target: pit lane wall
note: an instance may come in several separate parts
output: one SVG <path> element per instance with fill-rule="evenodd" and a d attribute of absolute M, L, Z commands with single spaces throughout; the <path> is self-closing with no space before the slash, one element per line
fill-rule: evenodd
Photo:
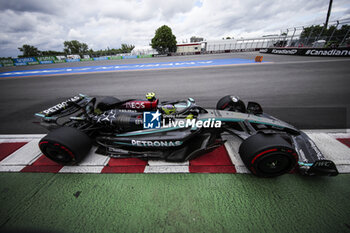
<path fill-rule="evenodd" d="M 259 49 L 260 53 L 265 53 L 283 55 L 289 55 L 308 56 L 312 56 L 333 57 L 350 57 L 350 48 L 265 48 L 263 49 Z"/>

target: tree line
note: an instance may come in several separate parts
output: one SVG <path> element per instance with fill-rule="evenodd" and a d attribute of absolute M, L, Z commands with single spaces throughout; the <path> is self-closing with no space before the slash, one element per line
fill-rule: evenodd
<path fill-rule="evenodd" d="M 114 55 L 126 53 L 130 53 L 135 47 L 134 45 L 121 44 L 121 48 L 116 49 L 112 48 L 113 49 L 108 48 L 104 50 L 100 50 L 94 51 L 93 49 L 89 49 L 87 44 L 76 40 L 70 41 L 64 41 L 64 47 L 63 51 L 52 51 L 54 50 L 41 51 L 36 47 L 31 45 L 25 44 L 21 47 L 17 48 L 23 53 L 18 57 L 26 57 L 49 56 L 58 56 L 63 55 L 76 54 L 81 56 L 85 55 L 89 55 L 92 57 L 105 56 L 110 55 Z"/>

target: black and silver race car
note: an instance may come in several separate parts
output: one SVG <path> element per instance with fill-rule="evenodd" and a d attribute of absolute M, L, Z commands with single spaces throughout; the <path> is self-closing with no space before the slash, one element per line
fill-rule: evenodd
<path fill-rule="evenodd" d="M 44 155 L 56 162 L 63 164 L 75 164 L 83 160 L 93 145 L 97 146 L 96 153 L 116 158 L 125 158 L 134 157 L 149 160 L 163 160 L 171 162 L 180 162 L 190 160 L 214 150 L 226 142 L 222 139 L 232 136 L 241 140 L 239 151 L 242 160 L 246 166 L 254 175 L 262 177 L 275 177 L 289 172 L 294 169 L 305 175 L 329 175 L 333 176 L 339 174 L 335 165 L 331 160 L 326 160 L 313 141 L 303 132 L 291 125 L 263 112 L 262 106 L 255 102 L 250 102 L 246 104 L 236 96 L 225 96 L 219 100 L 215 109 L 206 109 L 198 106 L 192 98 L 180 101 L 159 102 L 154 93 L 148 93 L 145 100 L 120 100 L 114 97 L 105 97 L 97 101 L 95 97 L 80 94 L 34 115 L 41 118 L 40 124 L 51 132 L 40 140 L 39 146 Z"/>

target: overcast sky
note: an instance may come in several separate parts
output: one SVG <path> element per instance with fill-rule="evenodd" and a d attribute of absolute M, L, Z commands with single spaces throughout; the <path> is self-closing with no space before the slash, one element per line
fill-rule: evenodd
<path fill-rule="evenodd" d="M 95 50 L 109 48 L 119 48 L 121 43 L 132 44 L 138 46 L 145 46 L 149 44 L 157 28 L 165 24 L 171 28 L 179 43 L 193 35 L 203 37 L 207 39 L 220 39 L 227 36 L 238 38 L 260 36 L 268 34 L 279 34 L 281 29 L 297 26 L 324 23 L 328 7 L 329 0 L 236 0 L 232 1 L 228 0 L 127 0 L 123 1 L 115 0 L 0 0 L 0 57 L 10 56 L 15 57 L 21 53 L 16 49 L 24 44 L 30 44 L 41 50 L 63 50 L 63 41 L 68 40 L 77 40 L 87 43 L 89 47 Z M 331 20 L 350 18 L 350 2 L 346 0 L 334 0 L 332 9 Z"/>

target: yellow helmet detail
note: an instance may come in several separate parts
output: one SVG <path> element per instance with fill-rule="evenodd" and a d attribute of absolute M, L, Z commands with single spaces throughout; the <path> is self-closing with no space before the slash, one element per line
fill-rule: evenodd
<path fill-rule="evenodd" d="M 154 92 L 150 92 L 146 94 L 146 99 L 151 101 L 155 99 L 156 98 L 156 94 Z"/>
<path fill-rule="evenodd" d="M 168 115 L 173 114 L 176 112 L 176 109 L 174 105 L 166 105 L 161 107 L 164 114 Z"/>

